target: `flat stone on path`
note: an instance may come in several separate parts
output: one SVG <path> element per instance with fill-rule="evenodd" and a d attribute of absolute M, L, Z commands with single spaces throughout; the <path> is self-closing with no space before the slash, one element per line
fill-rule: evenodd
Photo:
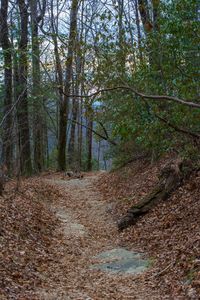
<path fill-rule="evenodd" d="M 118 248 L 106 251 L 105 251 L 94 257 L 94 258 L 99 260 L 99 263 L 91 266 L 90 269 L 95 269 L 108 272 L 117 273 L 137 274 L 143 272 L 147 269 L 149 264 L 148 260 L 144 259 L 141 253 L 136 252 L 132 251 L 129 251 L 123 248 Z M 102 262 L 102 260 L 106 261 L 107 262 Z"/>

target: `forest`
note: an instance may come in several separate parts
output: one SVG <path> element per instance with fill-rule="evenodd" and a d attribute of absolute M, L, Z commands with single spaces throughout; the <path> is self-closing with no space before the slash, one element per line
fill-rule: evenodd
<path fill-rule="evenodd" d="M 51 1 L 1 1 L 1 36 L 1 83 L 0 88 L 1 110 L 1 161 L 10 174 L 30 175 L 51 168 L 62 170 L 67 168 L 89 170 L 97 166 L 93 157 L 93 140 L 98 143 L 105 139 L 110 146 L 107 154 L 118 166 L 140 155 L 148 155 L 153 161 L 165 152 L 174 151 L 183 156 L 198 157 L 199 131 L 199 42 L 199 10 L 198 1 L 135 1 Z"/>
<path fill-rule="evenodd" d="M 198 214 L 200 207 L 198 200 L 200 171 L 200 5 L 198 0 L 0 0 L 0 240 L 2 238 L 3 278 L 0 282 L 0 299 L 102 299 L 180 299 L 198 299 L 200 276 L 198 251 L 200 244 L 191 249 L 182 247 L 186 240 L 199 241 L 199 229 Z M 74 264 L 71 251 L 67 259 L 64 249 L 72 248 L 73 255 L 77 256 L 77 249 L 82 247 L 80 233 L 81 226 L 88 226 L 93 234 L 100 237 L 101 244 L 93 245 L 90 253 L 96 253 L 107 247 L 103 240 L 104 233 L 116 246 L 116 240 L 121 237 L 121 242 L 130 246 L 129 236 L 135 237 L 135 247 L 155 257 L 156 275 L 150 275 L 151 281 L 145 285 L 146 275 L 137 280 L 142 292 L 131 290 L 132 279 L 128 280 L 125 296 L 121 291 L 126 285 L 126 279 L 114 281 L 103 277 L 98 292 L 88 287 L 88 281 L 84 290 L 78 284 L 79 273 L 86 261 L 81 257 L 78 265 Z M 158 230 L 153 228 L 149 237 L 142 233 L 142 227 L 149 232 L 152 225 L 148 221 L 156 219 L 162 230 L 177 226 L 171 235 L 173 241 L 169 242 L 169 232 L 163 238 L 166 249 L 154 245 L 152 235 Z M 173 263 L 166 254 L 163 264 L 160 259 L 162 251 L 172 251 L 168 247 L 175 244 L 176 237 L 181 249 L 173 248 Z M 59 255 L 65 258 L 65 266 L 70 275 L 72 266 L 77 269 L 78 274 L 67 277 L 62 268 Z M 101 201 L 107 201 L 105 211 L 111 214 L 117 222 L 110 225 L 103 212 Z M 69 291 L 60 293 L 54 285 L 59 279 L 64 287 L 69 280 Z M 187 264 L 181 267 L 178 255 L 184 252 L 186 256 L 190 253 Z M 43 264 L 47 273 L 57 269 L 56 280 L 41 270 Z M 64 228 L 64 238 L 59 230 L 65 223 L 73 227 L 75 231 Z M 47 291 L 54 286 L 56 295 L 44 292 L 45 279 Z M 32 259 L 26 270 L 27 257 L 22 259 L 30 251 Z M 154 294 L 151 284 L 158 276 L 160 281 L 154 281 L 154 288 L 159 290 Z M 42 290 L 38 297 L 33 288 L 38 286 Z M 117 290 L 115 295 L 109 290 L 113 283 Z M 14 256 L 19 257 L 16 269 L 13 264 Z M 73 236 L 68 244 L 66 233 Z M 102 219 L 111 231 L 103 228 Z M 79 220 L 80 224 L 72 223 L 74 218 Z M 92 243 L 86 235 L 88 246 Z M 10 252 L 7 258 L 6 250 L 7 246 Z M 92 192 L 97 199 L 95 205 Z M 14 250 L 15 242 L 20 246 Z M 180 233 L 186 227 L 185 235 Z M 34 250 L 36 240 L 40 241 Z M 57 243 L 61 246 L 55 251 Z M 83 252 L 88 253 L 85 245 Z M 88 197 L 90 204 L 84 201 Z M 185 220 L 181 226 L 179 220 Z M 77 225 L 80 229 L 77 237 Z M 161 236 L 161 229 L 156 237 Z M 188 201 L 186 206 L 184 195 Z"/>

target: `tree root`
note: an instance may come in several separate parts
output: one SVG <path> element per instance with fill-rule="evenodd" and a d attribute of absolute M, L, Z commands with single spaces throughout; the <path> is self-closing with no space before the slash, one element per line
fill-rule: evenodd
<path fill-rule="evenodd" d="M 145 214 L 153 208 L 157 204 L 162 200 L 167 199 L 171 194 L 173 192 L 181 185 L 184 179 L 188 178 L 192 171 L 193 170 L 191 161 L 177 159 L 177 160 L 169 163 L 163 168 L 159 177 L 159 181 L 150 193 L 139 201 L 136 205 L 132 206 L 127 212 L 125 216 L 121 218 L 118 222 L 118 229 L 121 231 L 132 225 L 136 224 L 139 218 Z"/>

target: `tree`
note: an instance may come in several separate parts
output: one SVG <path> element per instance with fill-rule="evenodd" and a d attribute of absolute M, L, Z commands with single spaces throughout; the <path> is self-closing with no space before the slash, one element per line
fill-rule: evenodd
<path fill-rule="evenodd" d="M 64 96 L 60 104 L 59 121 L 59 131 L 58 154 L 58 166 L 59 170 L 65 170 L 66 168 L 66 134 L 67 124 L 69 105 L 69 101 L 70 97 L 69 97 L 71 89 L 72 71 L 73 58 L 74 54 L 76 40 L 77 18 L 79 0 L 72 0 L 70 18 L 70 29 L 69 36 L 68 51 L 65 68 L 65 83 Z"/>
<path fill-rule="evenodd" d="M 24 0 L 18 0 L 18 4 L 20 13 L 20 36 L 18 52 L 19 50 L 18 74 L 18 99 L 19 99 L 17 107 L 18 120 L 19 142 L 20 159 L 21 173 L 24 175 L 30 175 L 32 172 L 32 168 L 30 138 L 29 118 L 28 103 L 27 85 L 28 71 L 28 52 L 27 54 L 28 48 L 28 12 L 27 5 Z"/>
<path fill-rule="evenodd" d="M 3 117 L 4 115 L 3 126 L 3 138 L 2 159 L 7 167 L 9 173 L 11 173 L 12 165 L 12 153 L 13 149 L 12 132 L 13 117 L 11 112 L 12 104 L 12 50 L 11 43 L 9 38 L 8 19 L 8 0 L 1 0 L 0 19 L 0 44 L 3 50 L 4 64 L 4 110 Z"/>
<path fill-rule="evenodd" d="M 39 38 L 38 34 L 39 28 L 38 24 L 43 18 L 45 11 L 46 1 L 43 1 L 43 8 L 40 14 L 38 14 L 38 1 L 34 0 L 30 0 L 31 20 L 31 28 L 32 50 L 32 85 L 33 119 L 33 127 L 34 157 L 34 168 L 37 172 L 41 172 L 43 170 L 44 166 L 44 118 L 43 103 L 43 99 L 41 83 L 40 58 L 40 51 Z"/>

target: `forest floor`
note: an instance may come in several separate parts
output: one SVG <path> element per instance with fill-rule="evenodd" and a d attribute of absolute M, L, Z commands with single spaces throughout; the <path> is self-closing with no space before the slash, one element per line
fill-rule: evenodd
<path fill-rule="evenodd" d="M 199 177 L 193 179 L 185 188 L 181 188 L 171 200 L 171 205 L 161 202 L 161 208 L 156 208 L 133 227 L 121 233 L 117 231 L 116 221 L 134 201 L 148 192 L 156 181 L 158 171 L 163 162 L 153 167 L 145 164 L 132 166 L 118 172 L 108 174 L 101 172 L 85 174 L 83 179 L 68 179 L 59 174 L 46 174 L 38 178 L 24 180 L 21 184 L 20 191 L 15 192 L 14 183 L 7 186 L 5 193 L 0 202 L 0 222 L 1 228 L 0 237 L 1 241 L 0 248 L 1 259 L 0 264 L 1 275 L 0 280 L 0 299 L 29 300 L 37 299 L 46 300 L 87 300 L 136 299 L 140 300 L 169 299 L 198 299 L 200 268 L 199 245 L 200 239 L 199 232 Z M 146 257 L 151 262 L 148 270 L 138 275 L 104 272 L 90 267 L 97 262 L 95 256 L 103 251 L 121 248 L 145 253 Z"/>
<path fill-rule="evenodd" d="M 91 270 L 90 268 L 96 261 L 94 257 L 103 251 L 110 250 L 127 246 L 130 250 L 130 244 L 125 245 L 117 230 L 116 224 L 110 214 L 112 210 L 112 204 L 104 200 L 103 196 L 95 186 L 101 176 L 101 173 L 86 174 L 82 180 L 78 179 L 64 180 L 59 178 L 53 178 L 45 179 L 50 183 L 61 189 L 65 196 L 61 201 L 53 204 L 53 209 L 58 217 L 61 221 L 61 230 L 64 234 L 64 240 L 62 246 L 65 252 L 62 258 L 62 267 L 58 264 L 57 268 L 52 270 L 52 279 L 51 288 L 47 285 L 46 289 L 42 288 L 39 292 L 40 298 L 49 300 L 64 299 L 84 300 L 89 299 L 99 300 L 106 299 L 150 299 L 160 299 L 160 291 L 154 286 L 152 286 L 152 282 L 147 282 L 142 275 L 136 276 L 124 274 L 116 274 L 104 272 L 97 270 Z M 55 278 L 59 279 L 58 284 L 55 284 Z M 166 296 L 161 299 L 168 299 Z"/>

